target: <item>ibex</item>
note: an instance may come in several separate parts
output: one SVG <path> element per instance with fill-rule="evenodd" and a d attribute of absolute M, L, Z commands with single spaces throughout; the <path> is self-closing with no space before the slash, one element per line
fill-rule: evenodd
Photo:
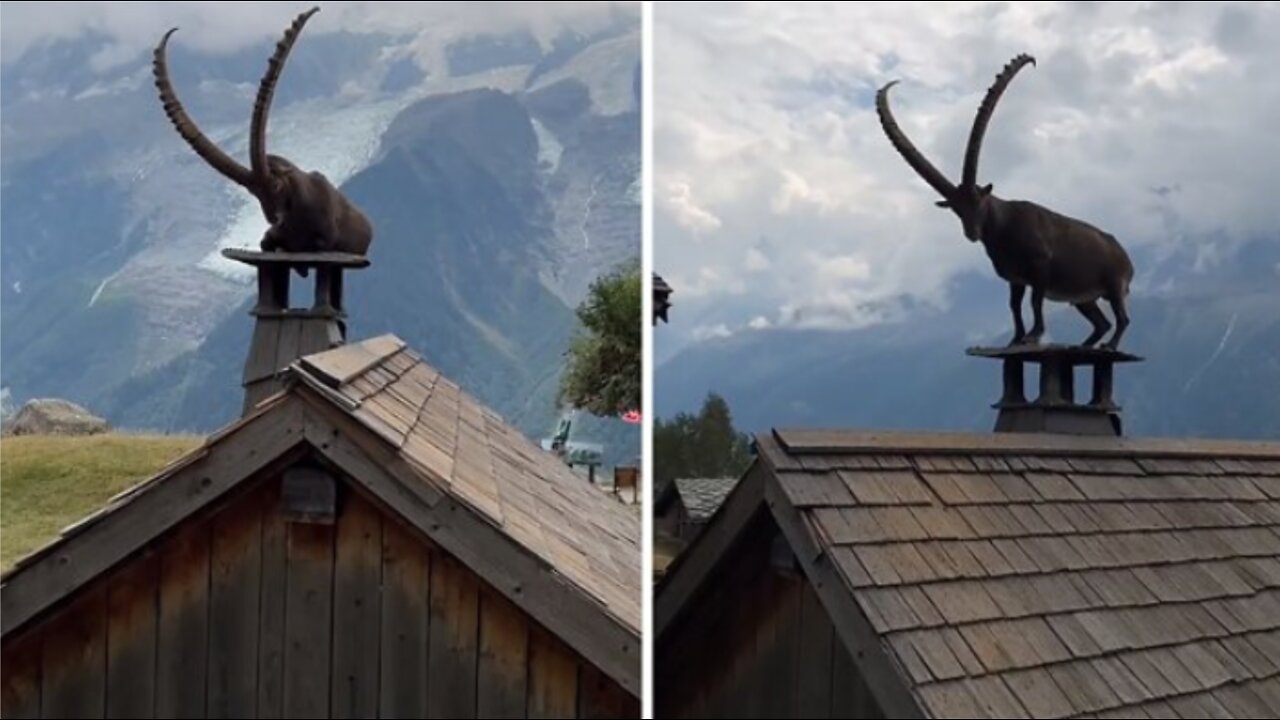
<path fill-rule="evenodd" d="M 960 218 L 966 239 L 982 242 L 998 276 L 1009 283 L 1015 333 L 1010 345 L 1038 343 L 1045 329 L 1042 309 L 1044 298 L 1073 304 L 1094 328 L 1082 345 L 1093 346 L 1112 327 L 1096 302 L 1102 297 L 1110 304 L 1115 318 L 1115 332 L 1103 346 L 1115 350 L 1129 322 L 1125 303 L 1133 273 L 1131 261 L 1115 237 L 1088 224 L 1027 201 L 1001 199 L 992 193 L 992 185 L 977 185 L 978 160 L 986 128 L 1003 91 L 1022 68 L 1036 60 L 1021 53 L 1005 66 L 985 95 L 972 126 L 965 154 L 961 183 L 957 188 L 917 150 L 896 123 L 888 104 L 888 92 L 898 81 L 888 83 L 877 92 L 876 106 L 882 127 L 895 148 L 912 168 L 944 198 L 937 206 L 950 209 Z M 1034 322 L 1029 334 L 1024 327 L 1021 309 L 1026 288 L 1030 286 Z"/>
<path fill-rule="evenodd" d="M 258 88 L 250 129 L 250 168 L 246 168 L 224 153 L 203 134 L 187 114 L 173 89 L 168 73 L 166 55 L 167 43 L 177 28 L 168 31 L 154 52 L 153 69 L 157 88 L 166 114 L 181 136 L 197 154 L 221 174 L 246 189 L 256 197 L 270 226 L 260 243 L 264 251 L 281 250 L 288 252 L 342 252 L 365 255 L 372 240 L 372 228 L 368 219 L 319 172 L 305 172 L 286 159 L 266 152 L 266 126 L 275 88 L 290 52 L 305 24 L 320 8 L 314 8 L 297 16 L 278 43 Z"/>

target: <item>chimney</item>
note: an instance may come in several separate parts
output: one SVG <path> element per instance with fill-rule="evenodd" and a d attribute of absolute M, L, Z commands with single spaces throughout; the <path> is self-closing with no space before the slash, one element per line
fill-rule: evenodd
<path fill-rule="evenodd" d="M 1000 360 L 1003 366 L 1003 395 L 993 406 L 998 412 L 994 432 L 1047 433 L 1118 437 L 1122 435 L 1120 408 L 1113 399 L 1114 369 L 1115 364 L 1138 362 L 1143 358 L 1128 353 L 1102 348 L 1050 344 L 993 348 L 969 348 L 967 355 Z M 1076 367 L 1092 368 L 1091 391 L 1087 404 L 1076 400 Z M 1034 400 L 1028 401 L 1025 390 L 1025 366 L 1029 363 L 1039 367 L 1039 394 Z"/>
<path fill-rule="evenodd" d="M 672 293 L 672 288 L 663 278 L 656 273 L 652 273 L 652 298 L 653 304 L 652 309 L 653 315 L 652 322 L 655 327 L 659 320 L 668 323 L 668 312 L 671 306 L 670 297 Z"/>
<path fill-rule="evenodd" d="M 345 313 L 343 307 L 343 272 L 347 269 L 360 269 L 370 265 L 367 256 L 329 252 L 311 253 L 265 252 L 241 249 L 224 249 L 223 257 L 254 267 L 257 274 L 258 300 L 250 314 L 255 317 L 255 327 L 244 369 L 242 384 L 245 392 L 242 414 L 246 414 L 261 401 L 283 388 L 281 371 L 299 358 L 344 344 L 346 337 Z M 289 283 L 294 270 L 306 278 L 314 270 L 315 288 L 313 305 L 308 308 L 289 308 Z"/>

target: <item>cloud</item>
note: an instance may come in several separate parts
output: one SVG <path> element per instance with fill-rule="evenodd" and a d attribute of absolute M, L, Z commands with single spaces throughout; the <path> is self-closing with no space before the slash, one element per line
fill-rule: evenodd
<path fill-rule="evenodd" d="M 661 196 L 667 209 L 675 219 L 680 226 L 696 234 L 702 233 L 719 229 L 723 224 L 721 220 L 713 214 L 697 204 L 692 197 L 692 190 L 688 183 L 672 181 L 666 185 L 666 192 Z"/>
<path fill-rule="evenodd" d="M 706 326 L 697 326 L 691 331 L 694 338 L 698 340 L 705 340 L 730 337 L 733 333 L 726 324 L 721 323 L 716 325 Z"/>
<path fill-rule="evenodd" d="M 773 264 L 760 248 L 752 247 L 747 250 L 744 263 L 745 269 L 749 272 L 763 272 L 768 270 Z"/>
<path fill-rule="evenodd" d="M 767 318 L 761 315 L 756 315 L 748 324 L 748 328 L 755 330 L 769 329 L 772 325 L 771 321 Z"/>
<path fill-rule="evenodd" d="M 180 40 L 206 52 L 230 52 L 277 36 L 295 15 L 317 4 L 312 0 L 301 2 L 243 3 L 217 2 L 5 2 L 0 5 L 4 23 L 0 24 L 0 61 L 11 62 L 35 45 L 57 39 L 73 38 L 92 33 L 105 39 L 104 47 L 93 60 L 97 71 L 131 60 L 153 47 L 160 35 L 174 24 L 190 30 Z M 439 40 L 480 33 L 503 33 L 527 30 L 546 45 L 564 29 L 586 33 L 604 26 L 620 12 L 638 14 L 637 3 L 589 2 L 449 2 L 427 3 L 368 2 L 324 2 L 322 12 L 308 24 L 308 33 L 334 32 L 340 30 L 415 35 L 427 45 L 438 45 Z"/>
<path fill-rule="evenodd" d="M 933 207 L 933 191 L 911 171 L 886 141 L 873 109 L 874 90 L 893 78 L 902 80 L 892 99 L 897 120 L 919 148 L 944 172 L 957 177 L 974 110 L 995 73 L 1017 52 L 1034 53 L 1039 65 L 1024 70 L 1002 99 L 984 143 L 980 176 L 1005 198 L 1026 198 L 1105 228 L 1132 251 L 1196 256 L 1195 247 L 1213 237 L 1215 256 L 1227 257 L 1241 241 L 1275 236 L 1280 220 L 1273 189 L 1280 184 L 1280 152 L 1280 84 L 1271 79 L 1280 61 L 1280 10 L 1272 3 L 841 3 L 793 3 L 661 4 L 654 11 L 655 163 L 655 259 L 661 268 L 720 269 L 720 282 L 697 282 L 696 311 L 701 324 L 743 328 L 765 308 L 778 308 L 776 324 L 854 325 L 897 315 L 876 310 L 905 295 L 911 308 L 946 306 L 948 290 L 961 272 L 993 273 L 982 248 L 963 240 L 955 215 Z M 756 238 L 775 238 L 774 247 L 757 257 Z M 752 279 L 747 288 L 725 281 L 745 271 Z M 1136 287 L 1154 286 L 1139 265 Z"/>

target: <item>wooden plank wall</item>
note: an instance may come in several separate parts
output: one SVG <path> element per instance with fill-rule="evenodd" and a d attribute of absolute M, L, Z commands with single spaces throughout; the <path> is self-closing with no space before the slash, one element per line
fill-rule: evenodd
<path fill-rule="evenodd" d="M 2 718 L 362 717 L 639 718 L 639 702 L 560 642 L 465 567 L 345 485 L 336 525 L 287 524 L 275 510 L 279 478 L 266 481 L 211 515 L 191 519 L 3 644 Z"/>
<path fill-rule="evenodd" d="M 729 553 L 688 616 L 677 621 L 655 648 L 655 688 L 656 718 L 883 718 L 881 713 L 859 675 L 814 590 L 798 569 L 777 568 L 771 561 L 771 548 L 777 528 L 764 516 L 745 531 L 743 540 Z"/>

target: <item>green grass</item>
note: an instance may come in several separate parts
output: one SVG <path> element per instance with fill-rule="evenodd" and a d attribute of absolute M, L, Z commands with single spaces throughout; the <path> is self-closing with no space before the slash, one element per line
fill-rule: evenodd
<path fill-rule="evenodd" d="M 167 436 L 107 434 L 83 437 L 39 436 L 7 437 L 0 440 L 0 566 L 7 569 L 18 559 L 56 538 L 62 529 L 102 507 L 112 496 L 148 477 L 200 443 L 202 439 L 195 436 Z"/>

